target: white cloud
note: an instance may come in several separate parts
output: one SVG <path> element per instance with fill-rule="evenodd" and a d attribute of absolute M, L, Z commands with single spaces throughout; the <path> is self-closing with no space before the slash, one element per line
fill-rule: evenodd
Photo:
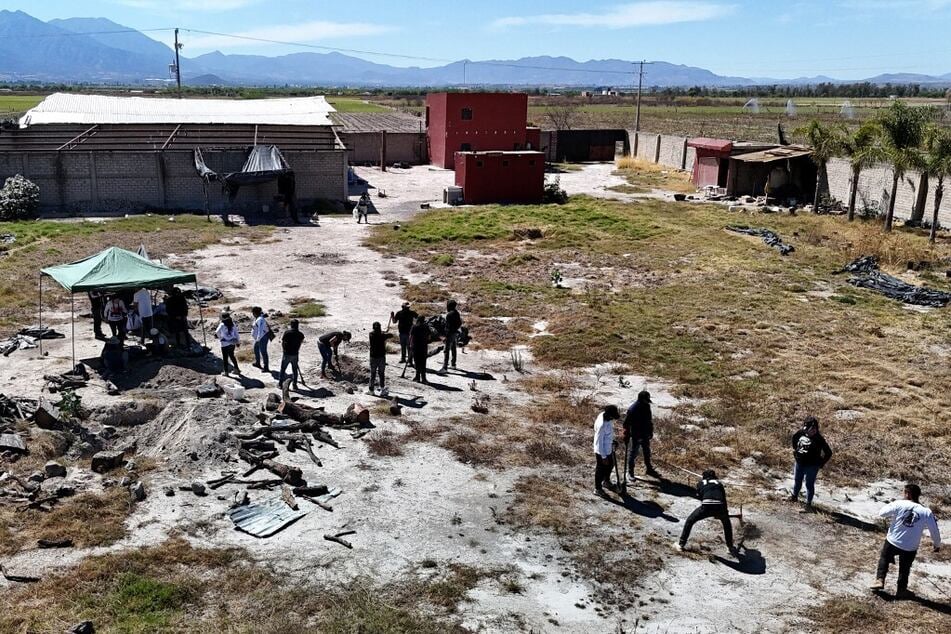
<path fill-rule="evenodd" d="M 229 11 L 242 8 L 260 2 L 260 0 L 112 0 L 118 4 L 135 8 L 151 10 L 174 10 L 216 12 Z"/>
<path fill-rule="evenodd" d="M 322 40 L 347 38 L 376 35 L 392 31 L 394 27 L 380 24 L 356 22 L 349 23 L 324 21 L 313 21 L 302 23 L 270 26 L 233 33 L 242 38 L 211 35 L 204 36 L 198 35 L 188 37 L 184 42 L 189 50 L 205 50 L 247 47 L 255 43 L 245 38 L 256 38 L 264 40 L 276 40 L 282 42 L 297 42 L 304 43 Z"/>
<path fill-rule="evenodd" d="M 735 7 L 731 5 L 702 1 L 660 0 L 631 3 L 616 6 L 603 12 L 593 13 L 587 12 L 504 17 L 491 22 L 493 27 L 500 28 L 534 25 L 620 29 L 645 26 L 712 20 L 732 13 Z"/>
<path fill-rule="evenodd" d="M 847 8 L 858 10 L 894 10 L 928 12 L 931 11 L 937 11 L 951 7 L 951 0 L 845 0 L 842 4 Z"/>

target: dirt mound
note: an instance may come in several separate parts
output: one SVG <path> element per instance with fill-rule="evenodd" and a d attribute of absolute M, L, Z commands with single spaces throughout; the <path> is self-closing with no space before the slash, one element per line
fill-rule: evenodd
<path fill-rule="evenodd" d="M 90 418 L 97 421 L 101 424 L 115 427 L 136 426 L 142 425 L 154 419 L 162 410 L 164 406 L 162 401 L 147 399 L 139 399 L 132 401 L 122 401 L 97 408 L 90 413 Z"/>
<path fill-rule="evenodd" d="M 246 406 L 224 399 L 189 399 L 173 401 L 152 421 L 142 426 L 138 438 L 138 445 L 141 454 L 162 461 L 168 470 L 178 473 L 203 470 L 210 466 L 224 466 L 237 460 L 237 442 L 232 432 L 248 429 L 257 423 L 256 411 Z"/>

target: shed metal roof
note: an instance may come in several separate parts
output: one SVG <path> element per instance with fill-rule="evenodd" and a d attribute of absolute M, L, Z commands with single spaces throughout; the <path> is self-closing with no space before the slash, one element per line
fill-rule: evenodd
<path fill-rule="evenodd" d="M 229 124 L 327 126 L 333 124 L 329 115 L 336 110 L 322 96 L 295 98 L 241 100 L 229 99 L 182 99 L 139 97 L 124 97 L 62 93 L 55 93 L 27 112 L 20 120 L 21 127 L 49 124 Z"/>
<path fill-rule="evenodd" d="M 703 137 L 689 138 L 687 145 L 694 148 L 702 149 L 721 152 L 730 152 L 733 146 L 733 142 L 729 140 Z"/>
<path fill-rule="evenodd" d="M 761 151 L 735 155 L 729 158 L 739 161 L 750 163 L 767 163 L 782 160 L 786 160 L 812 155 L 812 149 L 805 146 L 789 145 L 791 146 L 783 146 Z"/>

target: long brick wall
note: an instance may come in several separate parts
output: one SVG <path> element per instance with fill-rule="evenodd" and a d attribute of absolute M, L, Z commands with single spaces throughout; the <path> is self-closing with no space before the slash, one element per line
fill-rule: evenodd
<path fill-rule="evenodd" d="M 388 164 L 395 162 L 405 162 L 413 164 L 424 164 L 428 162 L 426 139 L 425 133 L 415 133 L 391 132 L 386 135 L 387 152 L 386 159 Z M 340 137 L 348 152 L 348 159 L 351 164 L 364 163 L 379 164 L 381 143 L 381 134 L 377 132 L 341 132 Z"/>
<path fill-rule="evenodd" d="M 636 144 L 638 158 L 652 162 L 680 169 L 692 170 L 696 151 L 686 147 L 687 138 L 641 131 L 637 133 L 629 129 L 632 151 Z M 857 209 L 887 209 L 892 180 L 892 170 L 887 166 L 883 165 L 864 170 L 860 176 L 857 200 Z M 847 204 L 849 195 L 851 172 L 847 159 L 838 159 L 831 160 L 827 167 L 829 190 L 830 196 Z M 915 172 L 908 172 L 900 182 L 896 196 L 895 217 L 901 219 L 908 219 L 916 200 L 919 175 Z M 951 191 L 949 191 L 942 201 L 939 218 L 942 225 L 951 227 Z M 933 212 L 935 183 L 931 181 L 929 188 L 925 218 L 930 219 Z M 951 190 L 950 181 L 945 190 Z"/>
<path fill-rule="evenodd" d="M 191 151 L 141 152 L 82 152 L 0 152 L 0 181 L 15 174 L 22 174 L 40 186 L 41 206 L 44 210 L 71 213 L 109 213 L 157 210 L 200 211 L 205 209 L 205 193 L 195 168 Z M 345 150 L 329 151 L 287 151 L 283 154 L 296 173 L 296 193 L 299 203 L 305 207 L 320 199 L 345 200 L 347 195 L 347 162 Z M 212 211 L 231 210 L 240 213 L 259 211 L 266 205 L 273 209 L 277 188 L 276 181 L 241 188 L 232 205 L 218 183 L 212 183 L 208 192 L 208 204 Z M 204 158 L 209 167 L 219 173 L 240 171 L 247 154 L 241 150 L 205 151 Z"/>

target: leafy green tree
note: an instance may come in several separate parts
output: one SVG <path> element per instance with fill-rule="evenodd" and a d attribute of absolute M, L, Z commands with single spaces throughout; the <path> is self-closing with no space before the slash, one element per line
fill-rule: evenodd
<path fill-rule="evenodd" d="M 854 219 L 858 186 L 862 171 L 883 160 L 885 156 L 879 143 L 881 130 L 877 123 L 869 121 L 863 124 L 853 132 L 843 135 L 841 148 L 844 154 L 849 158 L 851 170 L 851 176 L 848 207 L 848 220 L 852 221 Z"/>
<path fill-rule="evenodd" d="M 939 223 L 938 218 L 944 192 L 944 178 L 951 176 L 951 130 L 939 125 L 931 125 L 925 133 L 925 152 L 923 172 L 935 179 L 934 206 L 929 241 L 934 243 L 936 239 L 937 228 Z"/>
<path fill-rule="evenodd" d="M 827 187 L 827 164 L 830 159 L 840 154 L 842 147 L 842 135 L 839 128 L 822 124 L 822 123 L 814 119 L 806 125 L 795 130 L 794 134 L 803 137 L 812 150 L 812 159 L 817 167 L 817 179 L 813 203 L 813 211 L 818 213 L 820 192 Z"/>
<path fill-rule="evenodd" d="M 926 110 L 910 106 L 900 100 L 896 100 L 876 118 L 882 130 L 882 143 L 885 154 L 892 167 L 893 177 L 888 209 L 884 219 L 884 230 L 889 233 L 892 229 L 897 191 L 899 182 L 908 171 L 922 167 L 924 159 L 921 149 L 924 140 L 926 125 L 929 114 Z"/>

